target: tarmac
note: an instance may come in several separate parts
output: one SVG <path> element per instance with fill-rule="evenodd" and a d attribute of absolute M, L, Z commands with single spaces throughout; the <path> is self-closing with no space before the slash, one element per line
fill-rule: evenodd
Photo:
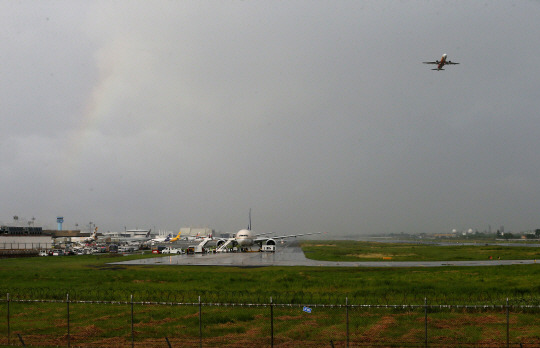
<path fill-rule="evenodd" d="M 332 267 L 380 267 L 384 268 L 401 267 L 419 267 L 472 266 L 492 266 L 526 264 L 534 264 L 537 260 L 498 260 L 468 261 L 374 261 L 340 262 L 309 260 L 299 246 L 298 242 L 292 242 L 276 245 L 276 252 L 272 253 L 262 252 L 213 253 L 189 255 L 174 255 L 154 258 L 117 262 L 112 264 L 125 265 L 139 265 L 208 266 L 248 267 L 293 266 Z"/>

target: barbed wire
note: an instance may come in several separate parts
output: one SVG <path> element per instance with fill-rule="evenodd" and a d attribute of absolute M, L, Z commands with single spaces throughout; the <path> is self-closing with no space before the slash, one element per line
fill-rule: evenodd
<path fill-rule="evenodd" d="M 393 304 L 389 305 L 375 304 L 323 304 L 311 303 L 307 304 L 277 303 L 270 302 L 266 303 L 223 303 L 219 302 L 215 303 L 211 302 L 169 302 L 147 301 L 111 301 L 89 300 L 72 300 L 67 295 L 63 300 L 55 299 L 24 299 L 7 297 L 0 300 L 0 302 L 31 303 L 58 303 L 85 304 L 131 305 L 154 306 L 198 306 L 221 307 L 257 307 L 298 308 L 308 306 L 311 308 L 331 308 L 336 309 L 348 308 L 352 310 L 373 309 L 383 309 L 397 311 L 397 312 L 406 311 L 425 310 L 429 309 L 429 313 L 444 312 L 451 310 L 477 311 L 476 312 L 508 309 L 526 311 L 532 310 L 534 312 L 540 310 L 540 304 L 507 304 L 503 305 L 483 304 L 479 305 L 453 304 L 447 304 L 431 305 L 426 303 L 422 305 L 408 304 Z"/>
<path fill-rule="evenodd" d="M 143 290 L 125 289 L 62 289 L 42 287 L 38 288 L 0 288 L 0 294 L 7 299 L 7 293 L 12 300 L 65 300 L 67 293 L 71 301 L 129 301 L 133 295 L 133 301 L 146 302 L 199 303 L 199 297 L 204 303 L 266 304 L 271 302 L 275 304 L 303 304 L 310 303 L 314 304 L 351 305 L 421 305 L 428 304 L 433 306 L 462 304 L 473 305 L 504 305 L 508 304 L 516 306 L 540 305 L 540 295 L 525 294 L 514 296 L 496 292 L 463 294 L 456 296 L 445 294 L 433 294 L 405 293 L 388 291 L 382 295 L 359 291 L 352 293 L 322 293 L 286 291 L 277 292 L 223 291 L 193 290 L 187 291 L 178 291 L 147 289 Z"/>

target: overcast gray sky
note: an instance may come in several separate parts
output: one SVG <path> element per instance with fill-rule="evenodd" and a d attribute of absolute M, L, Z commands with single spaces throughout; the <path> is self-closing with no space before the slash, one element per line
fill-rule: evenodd
<path fill-rule="evenodd" d="M 514 232 L 540 228 L 540 118 L 540 69 L 535 60 L 540 56 L 539 1 L 62 1 L 0 1 L 0 74 L 1 131 L 0 144 L 0 221 L 11 224 L 14 214 L 54 228 L 57 214 L 65 217 L 64 229 L 93 222 L 103 231 L 137 227 L 176 230 L 184 226 L 206 226 L 231 233 L 247 226 L 248 209 L 252 207 L 255 232 L 297 233 L 326 230 L 333 235 L 403 232 L 447 232 L 453 229 L 496 229 L 501 225 Z M 439 59 L 443 53 L 459 64 L 437 73 L 421 62 Z"/>

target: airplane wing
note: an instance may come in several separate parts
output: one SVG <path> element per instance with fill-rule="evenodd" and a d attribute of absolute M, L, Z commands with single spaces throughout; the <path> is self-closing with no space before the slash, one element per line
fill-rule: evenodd
<path fill-rule="evenodd" d="M 423 64 L 440 64 L 440 61 L 433 61 L 431 62 L 423 62 Z"/>
<path fill-rule="evenodd" d="M 461 63 L 451 62 L 453 61 L 449 61 L 445 62 L 445 64 L 456 65 Z"/>
<path fill-rule="evenodd" d="M 324 233 L 322 232 L 314 232 L 316 233 L 311 233 L 292 235 L 275 236 L 265 237 L 256 237 L 258 238 L 254 239 L 254 243 L 259 243 L 264 242 L 270 239 L 277 240 L 279 240 L 289 238 L 293 238 L 310 235 L 319 234 Z"/>

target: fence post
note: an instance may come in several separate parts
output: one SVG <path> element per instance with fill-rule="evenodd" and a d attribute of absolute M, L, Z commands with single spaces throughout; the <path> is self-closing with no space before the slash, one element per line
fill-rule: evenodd
<path fill-rule="evenodd" d="M 133 294 L 130 295 L 131 309 L 131 338 L 132 348 L 134 347 L 134 309 Z"/>
<path fill-rule="evenodd" d="M 198 297 L 199 301 L 199 342 L 199 347 L 202 348 L 202 307 L 201 296 Z"/>
<path fill-rule="evenodd" d="M 26 347 L 26 345 L 21 335 L 22 334 L 17 334 L 18 337 L 20 342 L 23 347 Z"/>
<path fill-rule="evenodd" d="M 425 347 L 428 347 L 428 320 L 427 301 L 427 297 L 425 297 L 424 301 L 424 305 L 425 323 Z"/>
<path fill-rule="evenodd" d="M 10 300 L 9 293 L 7 293 L 7 329 L 8 341 L 8 345 L 11 345 L 10 338 Z"/>
<path fill-rule="evenodd" d="M 349 314 L 348 301 L 348 297 L 346 297 L 346 305 L 345 303 L 346 311 L 346 347 L 348 348 L 349 346 Z"/>
<path fill-rule="evenodd" d="M 274 329 L 273 312 L 273 300 L 271 296 L 270 298 L 270 313 L 271 339 L 271 347 L 275 346 L 274 345 Z"/>
<path fill-rule="evenodd" d="M 67 310 L 67 344 L 69 348 L 70 346 L 70 305 L 69 294 L 68 292 L 66 296 Z"/>
<path fill-rule="evenodd" d="M 507 348 L 510 346 L 509 340 L 509 300 L 507 297 L 506 302 L 506 319 L 507 325 L 506 330 L 507 342 Z"/>

